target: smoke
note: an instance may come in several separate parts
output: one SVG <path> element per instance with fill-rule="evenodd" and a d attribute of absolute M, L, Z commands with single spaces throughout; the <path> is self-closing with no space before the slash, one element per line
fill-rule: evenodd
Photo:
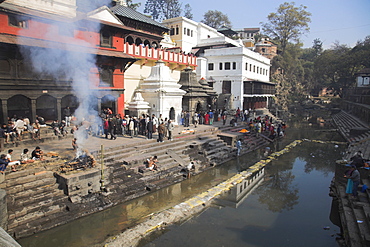
<path fill-rule="evenodd" d="M 73 123 L 79 128 L 74 134 L 77 139 L 78 150 L 77 155 L 81 154 L 88 137 L 88 128 L 96 129 L 100 119 L 96 110 L 94 110 L 97 103 L 97 99 L 96 90 L 92 90 L 92 84 L 96 85 L 94 77 L 98 70 L 96 66 L 96 55 L 91 52 L 96 45 L 97 40 L 99 36 L 95 36 L 87 31 L 82 33 L 82 29 L 69 19 L 64 22 L 56 22 L 46 26 L 44 22 L 34 22 L 30 23 L 30 29 L 39 30 L 40 39 L 47 40 L 45 48 L 33 46 L 21 46 L 21 52 L 26 62 L 29 61 L 37 75 L 41 79 L 51 78 L 60 85 L 71 82 L 73 93 L 78 99 L 79 105 L 74 114 L 76 119 Z M 99 33 L 100 29 L 100 23 L 96 22 L 89 22 L 87 29 L 93 33 Z M 77 33 L 85 35 L 84 40 L 75 38 Z M 18 33 L 20 38 L 27 29 Z M 70 35 L 61 32 L 64 30 L 70 31 Z M 63 117 L 63 109 L 60 109 L 62 114 Z M 99 7 L 103 4 L 99 5 L 93 7 Z M 102 2 L 111 2 L 109 1 L 99 1 Z"/>

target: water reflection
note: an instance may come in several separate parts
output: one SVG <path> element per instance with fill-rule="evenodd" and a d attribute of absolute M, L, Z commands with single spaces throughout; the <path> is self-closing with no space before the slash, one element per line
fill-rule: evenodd
<path fill-rule="evenodd" d="M 333 144 L 322 144 L 305 142 L 295 148 L 290 152 L 281 156 L 276 160 L 270 163 L 265 169 L 265 180 L 250 195 L 235 208 L 227 207 L 212 207 L 198 216 L 179 226 L 172 226 L 168 232 L 156 239 L 149 239 L 147 243 L 142 243 L 142 246 L 150 247 L 163 246 L 205 246 L 231 246 L 235 247 L 266 246 L 337 246 L 335 239 L 336 233 L 340 232 L 339 228 L 330 222 L 329 212 L 331 205 L 331 199 L 328 195 L 328 187 L 334 171 L 334 162 L 344 150 L 344 146 L 335 148 Z M 305 155 L 306 150 L 327 150 L 326 159 L 321 159 L 320 155 Z M 327 226 L 331 227 L 327 232 L 322 228 Z M 312 168 L 307 171 L 306 167 Z"/>
<path fill-rule="evenodd" d="M 166 235 L 153 246 L 299 246 L 303 245 L 282 241 L 278 245 L 267 240 L 279 236 L 286 236 L 286 232 L 294 232 L 302 227 L 297 227 L 293 229 L 281 227 L 281 224 L 290 224 L 290 226 L 307 225 L 306 221 L 298 217 L 302 215 L 310 219 L 313 213 L 316 222 L 311 223 L 322 234 L 320 226 L 327 224 L 326 206 L 309 207 L 317 202 L 325 203 L 328 198 L 327 190 L 332 174 L 332 161 L 342 156 L 342 147 L 336 148 L 332 145 L 306 143 L 303 148 L 297 147 L 270 164 L 265 170 L 266 175 L 262 185 L 240 204 L 237 214 L 233 208 L 223 209 L 222 214 L 217 208 L 211 208 L 205 213 L 188 221 L 180 231 L 179 236 Z M 43 247 L 54 246 L 83 247 L 101 243 L 109 236 L 115 235 L 143 220 L 151 214 L 168 208 L 202 192 L 250 166 L 261 159 L 265 158 L 265 149 L 261 149 L 199 175 L 174 185 L 152 193 L 148 195 L 77 220 L 59 227 L 19 240 L 20 244 L 24 247 L 31 246 Z M 340 136 L 329 132 L 314 131 L 320 126 L 303 121 L 291 123 L 287 131 L 287 136 L 269 146 L 272 152 L 279 151 L 293 140 L 307 138 L 326 140 L 341 140 Z M 301 233 L 296 236 L 303 239 L 313 233 L 312 229 L 303 229 Z M 314 197 L 307 200 L 303 195 L 312 193 Z M 295 220 L 286 212 L 294 212 Z M 216 215 L 212 218 L 207 212 L 212 212 Z M 320 239 L 323 235 L 311 236 Z M 239 241 L 234 245 L 233 237 Z M 321 243 L 312 246 L 326 246 Z M 302 204 L 308 206 L 302 210 Z M 330 238 L 328 246 L 332 243 Z M 173 230 L 168 232 L 173 235 Z"/>

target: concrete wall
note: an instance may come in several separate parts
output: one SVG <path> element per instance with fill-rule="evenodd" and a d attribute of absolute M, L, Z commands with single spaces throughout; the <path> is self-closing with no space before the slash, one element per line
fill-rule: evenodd
<path fill-rule="evenodd" d="M 1 189 L 0 190 L 0 227 L 4 229 L 7 229 L 7 222 L 8 216 L 6 198 L 6 191 Z M 1 243 L 0 245 L 1 247 Z"/>
<path fill-rule="evenodd" d="M 22 246 L 18 244 L 5 230 L 0 227 L 0 247 L 20 247 Z"/>

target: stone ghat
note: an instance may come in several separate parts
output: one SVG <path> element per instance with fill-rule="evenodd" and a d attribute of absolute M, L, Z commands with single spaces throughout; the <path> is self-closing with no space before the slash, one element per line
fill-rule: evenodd
<path fill-rule="evenodd" d="M 158 143 L 154 140 L 148 140 L 142 144 L 134 143 L 108 148 L 103 153 L 99 151 L 91 152 L 97 163 L 95 167 L 78 171 L 71 171 L 61 172 L 60 167 L 67 162 L 60 157 L 46 163 L 31 164 L 17 172 L 7 174 L 4 181 L 0 184 L 0 188 L 6 191 L 6 200 L 8 212 L 7 232 L 16 239 L 30 235 L 68 222 L 83 216 L 102 210 L 106 208 L 143 195 L 181 181 L 187 178 L 184 168 L 192 159 L 196 161 L 195 169 L 190 172 L 195 175 L 220 164 L 235 157 L 235 148 L 221 139 L 222 133 L 215 128 L 195 134 L 187 135 L 176 138 L 171 142 Z M 159 171 L 151 171 L 145 168 L 146 159 L 154 155 L 158 156 Z M 266 145 L 266 140 L 250 135 L 247 140 L 253 141 L 254 145 L 242 151 L 248 152 Z M 233 143 L 240 134 L 236 133 L 234 137 L 226 137 L 232 139 L 227 142 Z"/>
<path fill-rule="evenodd" d="M 336 174 L 330 187 L 331 191 L 330 194 L 338 203 L 339 207 L 340 219 L 343 230 L 343 244 L 347 246 L 370 246 L 370 195 L 369 188 L 362 193 L 360 191 L 358 199 L 354 199 L 345 193 L 346 184 L 347 180 L 343 178 L 344 171 L 348 168 L 347 164 L 350 163 L 350 158 L 358 151 L 362 151 L 364 159 L 369 160 L 370 158 L 370 129 L 367 123 L 362 122 L 361 120 L 344 111 L 331 115 L 339 131 L 349 144 L 347 151 L 343 158 L 343 161 L 339 161 L 336 165 Z M 370 170 L 363 168 L 359 168 L 361 179 L 360 185 L 365 185 L 369 186 L 370 182 Z"/>

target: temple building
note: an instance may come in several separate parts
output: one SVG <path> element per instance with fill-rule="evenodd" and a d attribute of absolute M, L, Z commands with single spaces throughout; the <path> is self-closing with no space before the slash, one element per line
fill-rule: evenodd
<path fill-rule="evenodd" d="M 177 80 L 173 79 L 171 76 L 170 68 L 166 66 L 164 62 L 158 59 L 155 66 L 152 67 L 150 76 L 142 81 L 139 86 L 138 92 L 140 92 L 146 102 L 148 102 L 151 109 L 149 109 L 149 114 L 157 116 L 157 117 L 162 116 L 163 119 L 167 118 L 172 120 L 176 123 L 179 123 L 181 117 L 182 107 L 182 98 L 185 93 L 186 92 L 180 89 L 181 85 L 177 83 Z"/>
<path fill-rule="evenodd" d="M 62 0 L 45 1 L 33 0 L 2 0 L 0 4 L 0 121 L 6 123 L 9 117 L 17 116 L 27 117 L 34 121 L 36 115 L 40 115 L 47 120 L 64 119 L 63 110 L 69 106 L 73 112 L 83 104 L 87 114 L 99 113 L 105 108 L 111 108 L 115 113 L 124 114 L 128 103 L 133 100 L 135 90 L 138 86 L 140 81 L 149 76 L 151 68 L 159 58 L 169 67 L 174 78 L 178 79 L 182 69 L 188 66 L 196 67 L 196 56 L 172 52 L 160 48 L 164 33 L 168 32 L 168 28 L 137 12 L 127 7 L 124 1 L 116 1 L 115 6 L 93 6 L 90 1 Z"/>
<path fill-rule="evenodd" d="M 182 71 L 181 74 L 179 84 L 182 84 L 181 89 L 187 93 L 183 97 L 182 103 L 182 107 L 184 111 L 190 112 L 192 117 L 194 112 L 208 111 L 208 110 L 212 109 L 216 101 L 218 94 L 208 85 L 207 81 L 203 78 L 199 81 L 197 80 L 197 76 L 195 72 L 189 67 Z"/>

